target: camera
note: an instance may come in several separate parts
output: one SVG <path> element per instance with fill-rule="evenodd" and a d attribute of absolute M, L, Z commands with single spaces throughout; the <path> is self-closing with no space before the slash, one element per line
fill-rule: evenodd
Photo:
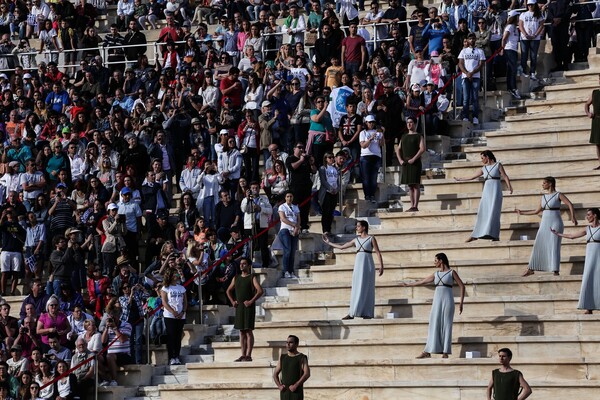
<path fill-rule="evenodd" d="M 191 97 L 191 101 L 195 103 L 202 103 L 203 101 L 203 100 L 202 96 L 198 95 L 194 95 L 192 96 Z"/>
<path fill-rule="evenodd" d="M 22 327 L 22 333 L 26 334 L 29 333 L 29 328 L 25 327 Z"/>
<path fill-rule="evenodd" d="M 114 319 L 111 317 L 107 319 L 107 323 L 112 323 L 110 324 L 114 323 Z"/>

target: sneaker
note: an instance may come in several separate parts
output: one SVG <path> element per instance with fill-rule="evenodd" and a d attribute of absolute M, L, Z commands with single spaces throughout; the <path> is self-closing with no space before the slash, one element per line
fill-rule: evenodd
<path fill-rule="evenodd" d="M 169 365 L 176 365 L 175 363 L 175 359 L 173 358 L 172 357 L 169 361 Z"/>
<path fill-rule="evenodd" d="M 118 386 L 118 384 L 116 380 L 111 380 L 110 382 L 110 386 Z"/>
<path fill-rule="evenodd" d="M 182 365 L 182 363 L 178 357 L 177 357 L 173 359 L 174 363 L 173 365 Z"/>
<path fill-rule="evenodd" d="M 375 198 L 376 197 L 372 197 L 370 201 L 371 201 L 372 204 L 377 204 L 377 202 Z"/>
<path fill-rule="evenodd" d="M 479 123 L 479 122 L 478 118 L 474 117 L 473 119 L 473 123 L 474 125 L 478 125 Z"/>
<path fill-rule="evenodd" d="M 298 279 L 298 277 L 293 273 L 291 273 L 289 277 L 289 278 L 294 279 Z"/>
<path fill-rule="evenodd" d="M 522 99 L 521 98 L 521 97 L 517 89 L 512 89 L 514 90 L 510 90 L 510 95 L 511 93 L 512 97 L 518 100 Z"/>
<path fill-rule="evenodd" d="M 302 229 L 301 232 L 303 234 L 308 234 L 309 232 L 309 230 L 305 228 L 306 229 Z"/>
<path fill-rule="evenodd" d="M 463 118 L 462 121 L 467 122 L 469 122 L 469 119 L 467 118 Z"/>
<path fill-rule="evenodd" d="M 534 80 L 537 80 L 537 77 L 535 73 L 531 73 L 530 78 Z"/>
<path fill-rule="evenodd" d="M 292 277 L 291 276 L 290 273 L 286 271 L 284 274 L 284 278 L 288 279 Z"/>
<path fill-rule="evenodd" d="M 106 380 L 102 381 L 99 385 L 101 387 L 105 387 L 110 385 L 110 382 Z"/>

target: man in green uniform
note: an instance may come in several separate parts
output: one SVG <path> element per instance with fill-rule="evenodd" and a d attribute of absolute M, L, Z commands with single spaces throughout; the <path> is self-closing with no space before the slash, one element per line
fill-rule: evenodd
<path fill-rule="evenodd" d="M 503 348 L 498 351 L 499 361 L 501 365 L 500 369 L 495 369 L 492 373 L 492 377 L 489 382 L 487 389 L 487 400 L 524 400 L 531 395 L 532 390 L 520 371 L 514 369 L 509 365 L 512 358 L 512 351 L 507 348 Z"/>
<path fill-rule="evenodd" d="M 307 356 L 297 351 L 299 343 L 299 338 L 291 334 L 286 340 L 287 354 L 281 355 L 274 373 L 273 378 L 280 392 L 280 400 L 300 400 L 304 399 L 303 392 L 303 384 L 310 376 L 310 371 Z"/>

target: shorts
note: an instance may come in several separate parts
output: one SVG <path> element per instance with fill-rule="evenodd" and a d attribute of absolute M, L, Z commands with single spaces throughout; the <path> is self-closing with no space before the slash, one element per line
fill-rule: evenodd
<path fill-rule="evenodd" d="M 0 254 L 0 272 L 9 272 L 11 271 L 18 272 L 21 270 L 22 262 L 22 254 L 19 252 L 2 251 Z"/>
<path fill-rule="evenodd" d="M 119 367 L 120 366 L 131 364 L 133 363 L 133 359 L 132 358 L 129 354 L 125 353 L 116 353 L 116 363 Z"/>

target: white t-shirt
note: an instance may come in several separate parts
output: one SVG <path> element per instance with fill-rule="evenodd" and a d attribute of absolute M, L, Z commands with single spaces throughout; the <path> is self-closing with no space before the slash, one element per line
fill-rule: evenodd
<path fill-rule="evenodd" d="M 359 142 L 363 142 L 368 140 L 369 138 L 374 137 L 367 148 L 361 148 L 361 156 L 368 156 L 373 155 L 381 157 L 381 147 L 378 142 L 383 138 L 383 134 L 375 130 L 362 130 L 359 135 Z"/>
<path fill-rule="evenodd" d="M 289 207 L 286 202 L 280 205 L 278 210 L 283 212 L 286 219 L 292 223 L 297 224 L 300 211 L 297 205 L 293 204 Z M 292 225 L 286 224 L 282 219 L 280 230 L 287 229 L 292 231 L 296 228 Z"/>
<path fill-rule="evenodd" d="M 544 23 L 544 19 L 540 14 L 540 17 L 535 17 L 532 11 L 526 11 L 528 12 L 520 13 L 519 20 L 523 22 L 523 27 L 525 31 L 528 35 L 533 35 L 538 29 L 540 25 Z M 541 35 L 536 35 L 533 40 L 541 40 Z M 524 36 L 524 40 L 526 39 Z"/>
<path fill-rule="evenodd" d="M 306 86 L 307 81 L 307 77 L 309 74 L 308 70 L 305 68 L 291 68 L 289 72 L 289 73 L 292 77 L 293 78 L 298 78 L 300 82 L 300 86 L 301 90 L 304 90 Z"/>
<path fill-rule="evenodd" d="M 518 46 L 520 33 L 518 27 L 512 24 L 510 24 L 506 26 L 504 31 L 509 33 L 509 35 L 504 48 L 507 50 L 517 51 L 518 50 Z"/>
<path fill-rule="evenodd" d="M 467 47 L 462 49 L 460 53 L 458 58 L 464 60 L 464 66 L 467 71 L 471 72 L 479 65 L 480 61 L 485 61 L 486 59 L 485 55 L 482 49 L 476 48 Z M 472 76 L 475 78 L 480 78 L 480 71 L 479 71 Z M 463 73 L 461 77 L 466 78 L 466 74 Z"/>
<path fill-rule="evenodd" d="M 166 287 L 163 286 L 161 290 L 162 291 L 167 293 L 167 298 L 169 306 L 178 313 L 182 312 L 184 305 L 184 301 L 186 290 L 182 285 L 177 284 Z M 164 314 L 163 314 L 165 318 L 176 318 L 171 312 L 164 308 Z M 185 319 L 185 313 L 182 318 Z"/>

